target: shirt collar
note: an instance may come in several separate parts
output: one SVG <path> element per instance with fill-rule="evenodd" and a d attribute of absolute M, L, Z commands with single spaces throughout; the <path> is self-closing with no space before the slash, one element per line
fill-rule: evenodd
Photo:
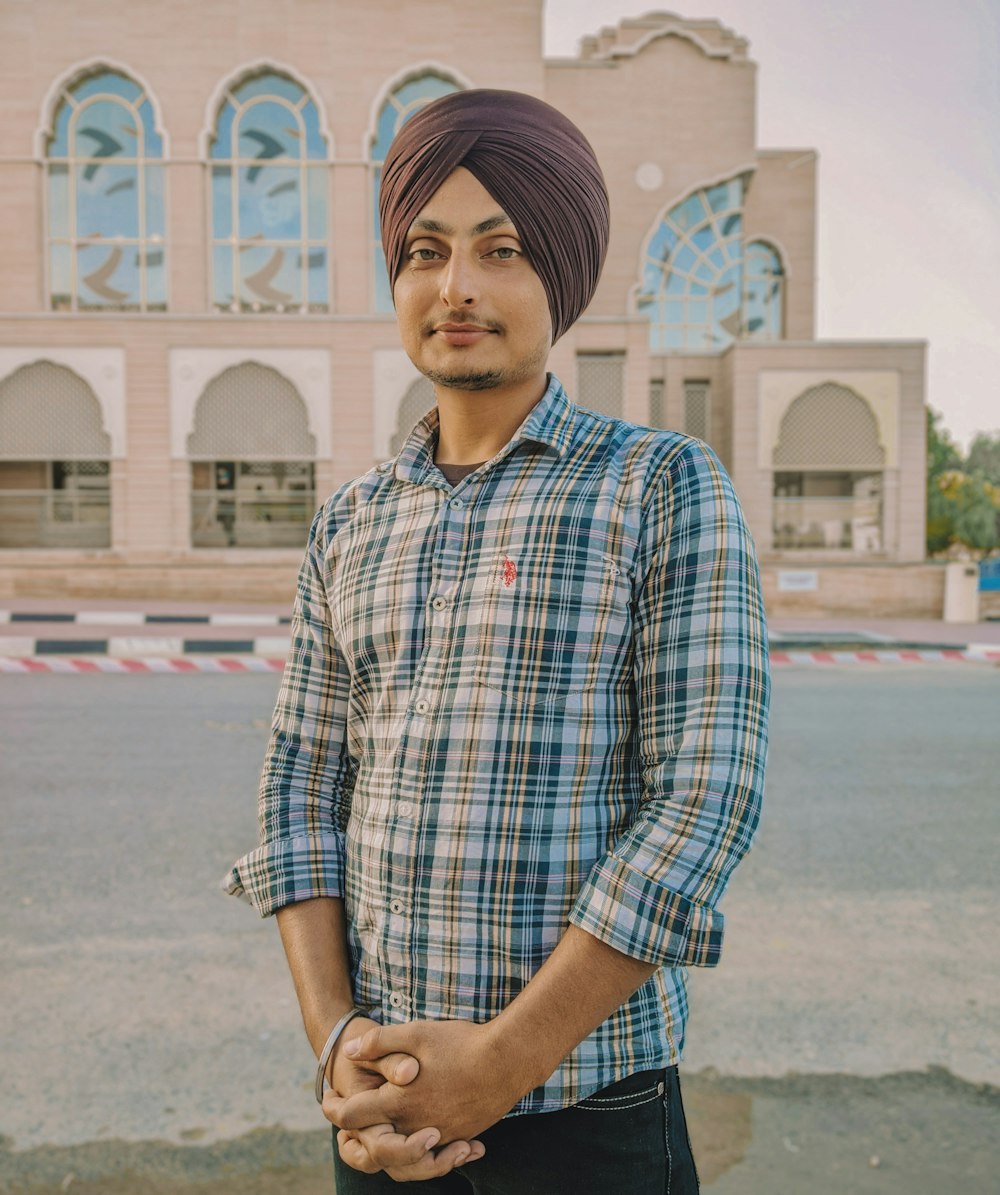
<path fill-rule="evenodd" d="M 496 456 L 507 456 L 520 442 L 531 441 L 550 447 L 561 457 L 569 449 L 573 438 L 576 408 L 567 395 L 559 379 L 553 374 L 548 374 L 548 388 L 507 444 Z M 433 462 L 433 456 L 438 437 L 439 416 L 436 406 L 421 419 L 408 436 L 395 460 L 380 468 L 387 472 L 393 471 L 398 479 L 418 484 L 423 482 Z"/>

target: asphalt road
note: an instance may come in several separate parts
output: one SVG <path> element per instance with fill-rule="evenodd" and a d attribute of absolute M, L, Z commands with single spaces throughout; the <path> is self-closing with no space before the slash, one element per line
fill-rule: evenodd
<path fill-rule="evenodd" d="M 277 676 L 0 676 L 0 797 L 3 813 L 0 912 L 3 1089 L 0 1098 L 0 1191 L 243 1195 L 328 1194 L 328 1140 L 309 1090 L 312 1066 L 274 928 L 216 887 L 233 858 L 256 842 L 255 791 Z M 727 895 L 728 939 L 721 967 L 692 976 L 692 1017 L 684 1069 L 692 1132 L 706 1187 L 722 1195 L 995 1193 L 1000 1185 L 1000 968 L 995 947 L 998 913 L 995 852 L 1000 819 L 1000 668 L 938 664 L 778 670 L 766 815 L 760 838 Z"/>

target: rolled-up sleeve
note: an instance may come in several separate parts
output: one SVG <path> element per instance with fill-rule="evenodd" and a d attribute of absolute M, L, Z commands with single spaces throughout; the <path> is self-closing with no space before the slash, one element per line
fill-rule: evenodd
<path fill-rule="evenodd" d="M 346 728 L 350 690 L 350 674 L 333 638 L 322 567 L 328 531 L 323 510 L 314 521 L 299 576 L 291 630 L 291 647 L 277 701 L 259 792 L 260 846 L 237 861 L 223 883 L 226 892 L 249 900 L 264 917 L 289 903 L 319 897 L 342 897 L 344 888 L 344 835 L 356 770 L 348 753 Z"/>
<path fill-rule="evenodd" d="M 759 820 L 764 779 L 770 682 L 765 622 L 755 550 L 731 481 L 712 451 L 698 441 L 685 441 L 665 467 L 645 509 L 635 612 L 635 673 L 638 749 L 642 773 L 642 802 L 631 826 L 595 864 L 572 910 L 570 921 L 627 955 L 663 966 L 709 966 L 719 962 L 723 936 L 723 916 L 716 908 L 736 864 L 747 851 Z"/>

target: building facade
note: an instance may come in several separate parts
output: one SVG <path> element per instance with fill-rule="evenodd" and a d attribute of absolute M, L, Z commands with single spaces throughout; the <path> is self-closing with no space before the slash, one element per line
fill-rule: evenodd
<path fill-rule="evenodd" d="M 550 364 L 580 404 L 647 425 L 679 429 L 710 442 L 732 474 L 763 560 L 769 601 L 818 608 L 898 593 L 897 613 L 937 600 L 924 573 L 924 345 L 920 342 L 832 342 L 815 340 L 817 156 L 811 149 L 760 149 L 755 140 L 756 69 L 744 40 L 718 22 L 654 13 L 585 38 L 575 59 L 542 58 L 542 0 L 511 0 L 500 22 L 490 9 L 439 3 L 231 0 L 122 8 L 105 0 L 42 0 L 0 7 L 0 33 L 9 63 L 0 85 L 0 193 L 6 218 L 0 230 L 0 564 L 5 592 L 282 600 L 289 596 L 311 513 L 333 488 L 393 454 L 434 396 L 400 348 L 376 225 L 380 165 L 395 130 L 425 102 L 462 87 L 508 87 L 540 96 L 568 114 L 593 142 L 612 196 L 612 237 L 604 276 L 587 313 L 554 348 Z"/>

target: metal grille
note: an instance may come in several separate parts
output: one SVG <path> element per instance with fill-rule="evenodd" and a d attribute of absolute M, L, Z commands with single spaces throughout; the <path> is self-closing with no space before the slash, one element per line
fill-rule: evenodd
<path fill-rule="evenodd" d="M 879 430 L 874 413 L 863 397 L 846 387 L 832 383 L 825 383 L 806 391 L 792 402 L 783 419 L 773 459 L 776 468 L 811 469 L 846 469 L 883 468 L 885 453 L 879 441 Z"/>
<path fill-rule="evenodd" d="M 655 428 L 661 429 L 666 428 L 666 404 L 665 383 L 663 379 L 651 379 L 650 384 L 650 424 Z"/>
<path fill-rule="evenodd" d="M 193 547 L 298 548 L 305 544 L 315 505 L 314 465 L 310 462 L 268 461 L 246 462 L 218 461 L 213 464 L 193 461 L 191 469 L 191 541 Z"/>
<path fill-rule="evenodd" d="M 581 407 L 612 417 L 621 418 L 623 409 L 624 369 L 624 354 L 582 354 L 577 354 L 577 402 Z"/>
<path fill-rule="evenodd" d="M 109 461 L 22 461 L 0 463 L 0 548 L 101 548 L 110 546 Z"/>
<path fill-rule="evenodd" d="M 108 458 L 111 453 L 110 436 L 105 432 L 100 404 L 88 384 L 69 368 L 49 362 L 38 362 L 21 368 L 0 383 L 0 458 L 10 460 L 71 460 Z"/>
<path fill-rule="evenodd" d="M 684 429 L 686 434 L 707 442 L 710 437 L 710 383 L 706 380 L 684 380 Z"/>
<path fill-rule="evenodd" d="M 316 438 L 310 433 L 307 408 L 295 387 L 275 370 L 255 363 L 246 363 L 227 369 L 207 386 L 197 404 L 193 431 L 188 438 L 188 457 L 197 460 L 231 459 L 244 460 L 298 460 L 314 458 L 316 454 Z"/>
<path fill-rule="evenodd" d="M 97 478 L 105 479 L 104 484 L 109 476 L 109 463 L 105 461 L 64 461 L 54 462 L 54 470 L 57 478 L 68 479 L 77 479 L 87 483 L 84 479 Z"/>
<path fill-rule="evenodd" d="M 413 428 L 422 417 L 437 404 L 433 385 L 427 378 L 422 377 L 415 380 L 409 387 L 400 402 L 397 412 L 396 429 L 391 439 L 390 450 L 394 456 L 398 454 Z"/>

